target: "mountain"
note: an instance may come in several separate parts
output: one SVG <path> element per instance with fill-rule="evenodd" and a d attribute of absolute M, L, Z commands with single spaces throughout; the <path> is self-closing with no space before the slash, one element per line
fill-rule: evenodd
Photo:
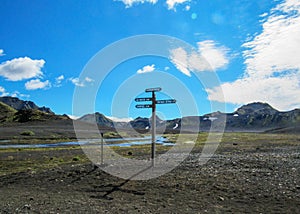
<path fill-rule="evenodd" d="M 42 107 L 38 107 L 34 102 L 30 101 L 24 101 L 14 97 L 0 97 L 0 122 L 1 124 L 11 122 L 21 122 L 21 123 L 33 121 L 42 121 L 65 120 L 70 120 L 70 118 L 66 115 L 57 115 L 53 113 L 50 109 L 51 108 Z"/>
<path fill-rule="evenodd" d="M 83 116 L 76 120 L 89 123 L 95 123 L 95 122 L 99 125 L 101 126 L 112 127 L 114 126 L 114 122 L 110 119 L 106 117 L 102 114 L 98 112 L 94 113 L 96 114 L 88 114 Z"/>
<path fill-rule="evenodd" d="M 224 121 L 226 121 L 226 126 L 225 131 L 253 131 L 257 132 L 272 130 L 278 130 L 282 129 L 287 130 L 299 130 L 297 129 L 287 127 L 295 127 L 300 126 L 300 109 L 285 112 L 281 112 L 275 109 L 267 103 L 255 102 L 240 107 L 235 111 L 231 113 L 214 112 L 200 116 L 191 116 L 164 121 L 157 117 L 157 121 L 156 123 L 158 132 L 164 131 L 171 132 L 186 131 L 184 132 L 203 131 L 209 131 L 212 126 L 217 130 L 221 130 L 224 126 Z M 79 119 L 80 121 L 89 122 L 96 121 L 100 125 L 108 127 L 117 127 L 132 128 L 139 132 L 145 132 L 150 131 L 151 123 L 151 118 L 145 118 L 139 117 L 127 123 L 122 123 L 114 122 L 103 115 L 99 113 L 96 113 L 96 118 L 94 114 L 86 115 Z"/>
<path fill-rule="evenodd" d="M 215 112 L 203 115 L 204 116 L 189 116 L 181 118 L 177 118 L 172 120 L 163 120 L 158 117 L 156 119 L 157 133 L 170 132 L 175 133 L 181 131 L 187 132 L 208 131 L 213 127 L 217 130 L 221 130 L 226 125 L 225 131 L 233 132 L 234 131 L 251 131 L 260 132 L 264 131 L 281 132 L 289 132 L 298 133 L 300 125 L 300 109 L 296 109 L 291 111 L 282 112 L 275 109 L 267 103 L 255 102 L 240 107 L 235 111 L 231 113 Z M 33 101 L 24 101 L 14 97 L 0 97 L 0 124 L 7 123 L 21 123 L 33 121 L 48 121 L 50 125 L 54 121 L 73 121 L 66 115 L 57 115 L 50 110 L 50 108 L 37 106 Z M 151 118 L 145 118 L 139 117 L 129 122 L 119 122 L 111 120 L 104 115 L 98 112 L 85 115 L 77 120 L 84 123 L 96 123 L 103 128 L 107 128 L 112 130 L 115 128 L 127 130 L 134 129 L 140 133 L 150 132 L 151 128 Z"/>
<path fill-rule="evenodd" d="M 36 109 L 29 109 L 25 110 L 21 110 L 17 111 L 14 115 L 13 121 L 16 122 L 21 122 L 21 123 L 33 121 L 45 121 L 64 120 L 72 120 L 66 115 L 58 115 L 46 113 Z"/>
<path fill-rule="evenodd" d="M 150 129 L 151 125 L 151 123 L 152 117 L 148 118 L 145 118 L 139 117 L 137 118 L 132 121 L 130 121 L 128 125 L 129 125 L 133 128 L 137 130 L 146 129 Z M 156 117 L 156 125 L 157 127 L 161 127 L 166 125 L 166 121 L 163 120 L 157 116 Z"/>
<path fill-rule="evenodd" d="M 300 110 L 298 109 L 286 112 L 281 112 L 275 109 L 266 103 L 261 103 L 255 102 L 257 103 L 252 103 L 241 107 L 231 114 L 227 114 L 227 118 L 226 127 L 233 129 L 237 129 L 241 128 L 244 129 L 259 130 L 257 129 L 264 130 L 294 126 L 300 123 Z"/>
<path fill-rule="evenodd" d="M 52 112 L 50 108 L 44 107 L 45 106 L 41 107 L 37 106 L 34 102 L 30 101 L 25 101 L 18 99 L 20 98 L 15 97 L 3 96 L 5 97 L 0 97 L 0 102 L 1 102 L 11 107 L 16 110 L 28 110 L 32 109 L 37 110 L 50 114 L 54 114 L 54 112 Z"/>

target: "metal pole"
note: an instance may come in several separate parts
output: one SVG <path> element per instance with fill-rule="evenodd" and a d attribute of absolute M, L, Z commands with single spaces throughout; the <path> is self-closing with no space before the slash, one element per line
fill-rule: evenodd
<path fill-rule="evenodd" d="M 101 165 L 105 164 L 104 163 L 103 159 L 104 153 L 103 155 L 104 151 L 104 144 L 103 146 L 104 142 L 103 135 L 104 137 L 104 135 L 101 131 Z"/>
<path fill-rule="evenodd" d="M 155 150 L 156 136 L 155 138 L 156 130 L 156 101 L 155 93 L 156 92 L 152 91 L 152 149 L 151 154 L 152 164 L 153 168 L 155 164 Z"/>

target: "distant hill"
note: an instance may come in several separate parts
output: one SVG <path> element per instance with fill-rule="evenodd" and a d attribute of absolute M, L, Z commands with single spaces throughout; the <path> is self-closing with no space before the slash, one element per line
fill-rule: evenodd
<path fill-rule="evenodd" d="M 266 130 L 271 129 L 288 127 L 297 125 L 300 125 L 300 109 L 296 109 L 291 111 L 281 112 L 275 109 L 266 103 L 250 103 L 252 104 L 245 105 L 241 107 L 231 114 L 227 114 L 227 124 L 226 122 L 228 128 L 239 128 L 256 130 L 257 129 Z"/>
<path fill-rule="evenodd" d="M 45 121 L 62 120 L 72 120 L 66 115 L 58 115 L 46 113 L 39 110 L 33 109 L 29 109 L 27 110 L 20 110 L 15 113 L 13 121 L 16 122 L 21 122 L 40 121 Z"/>
<path fill-rule="evenodd" d="M 184 131 L 188 132 L 192 131 L 209 131 L 213 125 L 215 127 L 223 127 L 223 121 L 226 121 L 226 126 L 225 131 L 231 132 L 234 131 L 248 131 L 261 132 L 265 131 L 276 132 L 286 132 L 297 133 L 300 126 L 300 109 L 295 109 L 291 111 L 281 112 L 275 109 L 267 103 L 255 102 L 240 107 L 235 111 L 231 113 L 215 112 L 203 115 L 204 116 L 193 116 L 178 118 L 171 120 L 163 120 L 158 117 L 156 118 L 157 132 L 175 132 Z M 37 106 L 33 101 L 25 101 L 12 97 L 0 97 L 0 124 L 12 122 L 16 122 L 21 123 L 33 121 L 46 121 L 50 122 L 56 120 L 72 120 L 66 115 L 57 115 L 52 112 L 50 108 Z M 92 114 L 88 114 L 81 117 L 77 120 L 86 123 L 96 123 L 103 128 L 121 128 L 125 130 L 132 129 L 132 128 L 141 133 L 149 132 L 151 129 L 151 118 L 145 118 L 139 117 L 129 122 L 117 122 L 110 119 L 98 112 Z"/>
<path fill-rule="evenodd" d="M 16 110 L 28 110 L 32 109 L 37 110 L 50 114 L 54 114 L 54 112 L 52 112 L 50 108 L 44 107 L 45 106 L 41 107 L 37 106 L 34 102 L 30 101 L 28 101 L 20 100 L 20 99 L 16 97 L 4 96 L 5 97 L 0 97 L 0 102 L 1 102 L 11 107 Z"/>
<path fill-rule="evenodd" d="M 84 122 L 91 123 L 95 123 L 95 121 L 98 125 L 103 126 L 109 127 L 113 127 L 113 121 L 110 119 L 109 119 L 102 114 L 98 112 L 94 113 L 96 114 L 87 114 L 79 118 L 78 120 Z"/>
<path fill-rule="evenodd" d="M 66 115 L 56 115 L 49 109 L 51 108 L 42 107 L 38 107 L 34 102 L 30 101 L 24 101 L 14 97 L 0 97 L 0 122 L 1 124 L 11 122 L 20 122 L 41 121 L 64 120 L 70 120 L 70 118 Z"/>
<path fill-rule="evenodd" d="M 157 130 L 166 130 L 167 132 L 186 131 L 209 131 L 213 122 L 214 127 L 223 127 L 222 121 L 226 120 L 226 126 L 225 131 L 252 131 L 259 132 L 271 130 L 293 130 L 293 132 L 299 129 L 290 128 L 300 126 L 300 109 L 285 112 L 281 112 L 275 109 L 267 103 L 255 102 L 240 107 L 235 111 L 231 113 L 214 112 L 200 116 L 192 116 L 163 121 L 157 117 Z M 97 123 L 102 126 L 113 127 L 121 127 L 134 128 L 140 132 L 142 130 L 149 131 L 151 126 L 151 118 L 145 118 L 139 117 L 127 123 L 122 123 L 114 122 L 106 117 L 102 114 L 96 112 L 96 118 L 94 114 L 86 115 L 79 119 L 81 121 L 88 122 L 92 122 L 96 120 Z M 180 130 L 184 127 L 185 130 Z"/>

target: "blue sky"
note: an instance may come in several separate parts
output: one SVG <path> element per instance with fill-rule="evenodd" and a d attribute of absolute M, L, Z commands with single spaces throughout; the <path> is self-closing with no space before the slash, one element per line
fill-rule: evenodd
<path fill-rule="evenodd" d="M 191 93 L 196 105 L 196 111 L 191 108 L 191 104 L 183 101 L 180 105 L 159 106 L 158 111 L 166 118 L 198 114 L 202 115 L 216 109 L 211 108 L 212 103 L 225 103 L 227 113 L 242 105 L 256 101 L 267 102 L 277 109 L 284 111 L 300 107 L 300 4 L 298 0 L 244 0 L 236 1 L 212 0 L 208 1 L 184 0 L 124 0 L 116 1 L 110 0 L 76 1 L 2 0 L 0 10 L 0 96 L 16 96 L 22 99 L 31 100 L 40 105 L 49 107 L 58 114 L 73 114 L 72 110 L 74 89 L 94 87 L 97 81 L 90 76 L 79 77 L 89 61 L 97 52 L 113 43 L 128 37 L 145 34 L 155 34 L 166 35 L 180 39 L 192 45 L 196 51 L 190 52 L 181 47 L 169 51 L 169 58 L 149 56 L 135 58 L 121 63 L 112 70 L 102 83 L 97 95 L 94 108 L 108 116 L 123 118 L 131 118 L 150 115 L 149 110 L 138 110 L 134 108 L 135 102 L 125 103 L 124 91 L 133 86 L 139 93 L 129 95 L 133 100 L 135 96 L 147 96 L 143 91 L 146 85 L 155 84 L 156 79 L 159 84 L 170 84 L 170 91 L 159 94 L 159 98 L 180 98 L 185 97 L 185 93 L 179 94 L 171 85 L 181 84 Z M 218 76 L 220 83 L 209 88 L 200 83 L 195 76 L 213 72 Z M 210 68 L 202 67 L 200 57 L 204 57 L 209 64 Z M 168 78 L 180 80 L 174 83 Z M 117 101 L 112 99 L 117 96 Z"/>

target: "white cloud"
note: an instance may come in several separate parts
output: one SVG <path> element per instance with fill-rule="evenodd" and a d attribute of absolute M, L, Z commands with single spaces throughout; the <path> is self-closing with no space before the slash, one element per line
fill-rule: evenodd
<path fill-rule="evenodd" d="M 0 86 L 0 96 L 8 96 L 9 94 L 10 93 L 6 92 L 6 89 L 4 87 Z"/>
<path fill-rule="evenodd" d="M 94 80 L 88 77 L 85 77 L 85 81 L 88 82 L 94 82 Z"/>
<path fill-rule="evenodd" d="M 209 62 L 213 70 L 215 70 L 226 67 L 229 62 L 228 56 L 227 55 L 229 51 L 228 48 L 227 48 L 223 46 L 217 46 L 217 45 L 214 41 L 210 40 L 205 40 L 207 41 L 198 42 L 198 45 L 199 51 L 204 58 Z"/>
<path fill-rule="evenodd" d="M 120 1 L 124 3 L 127 9 L 128 8 L 132 7 L 135 4 L 141 4 L 148 3 L 155 4 L 159 1 L 157 0 L 114 0 L 116 1 Z M 191 0 L 166 0 L 166 4 L 167 4 L 169 10 L 174 10 L 175 12 L 177 5 L 189 2 Z M 185 8 L 186 11 L 189 11 L 190 9 L 190 5 L 187 5 Z"/>
<path fill-rule="evenodd" d="M 31 96 L 29 95 L 20 93 L 19 91 L 14 91 L 14 92 L 8 95 L 8 96 L 17 97 L 24 98 L 28 98 Z"/>
<path fill-rule="evenodd" d="M 176 67 L 176 68 L 184 74 L 188 76 L 191 76 L 189 69 L 188 54 L 183 48 L 178 48 L 170 51 L 170 59 L 172 62 Z"/>
<path fill-rule="evenodd" d="M 208 95 L 209 100 L 220 101 L 224 100 L 223 95 L 224 94 L 226 103 L 227 102 L 239 105 L 258 101 L 263 102 L 268 102 L 274 107 L 280 110 L 290 110 L 299 107 L 300 101 L 299 85 L 300 79 L 299 74 L 295 73 L 282 77 L 278 77 L 258 78 L 260 79 L 252 78 L 247 78 L 239 79 L 231 83 L 225 83 L 218 87 L 211 89 L 207 89 Z"/>
<path fill-rule="evenodd" d="M 61 84 L 64 79 L 65 79 L 64 75 L 61 75 L 56 78 L 55 79 L 54 87 L 60 87 L 63 85 Z"/>
<path fill-rule="evenodd" d="M 275 72 L 284 72 L 287 70 L 296 69 L 300 69 L 300 30 L 300 5 L 299 1 L 287 0 L 286 3 L 280 4 L 274 9 L 273 9 L 271 14 L 262 25 L 263 31 L 251 41 L 247 42 L 243 46 L 248 49 L 243 53 L 245 58 L 245 63 L 247 67 L 247 74 L 253 76 L 269 76 L 274 75 Z M 294 1 L 295 5 L 291 5 Z"/>
<path fill-rule="evenodd" d="M 10 60 L 6 61 L 0 64 L 0 76 L 2 76 L 11 81 L 16 81 L 33 78 L 36 77 L 40 77 L 44 74 L 41 70 L 46 62 L 43 59 L 39 60 L 34 60 L 28 57 L 19 57 L 21 58 L 17 58 Z"/>
<path fill-rule="evenodd" d="M 80 82 L 79 78 L 72 78 L 74 77 L 68 79 L 76 86 L 80 87 L 84 87 L 84 83 L 82 82 Z"/>
<path fill-rule="evenodd" d="M 171 10 L 175 10 L 176 5 L 188 2 L 191 0 L 166 0 L 166 4 L 168 5 L 168 9 Z"/>
<path fill-rule="evenodd" d="M 227 102 L 238 104 L 243 104 L 255 101 L 260 101 L 267 102 L 279 110 L 289 110 L 300 106 L 300 30 L 300 1 L 296 0 L 287 0 L 279 4 L 267 14 L 264 14 L 262 25 L 262 32 L 249 41 L 243 44 L 246 49 L 243 53 L 245 60 L 246 69 L 243 77 L 233 82 L 224 83 L 219 87 L 208 90 L 209 100 L 221 101 L 222 89 Z"/>
<path fill-rule="evenodd" d="M 151 65 L 147 65 L 142 68 L 138 70 L 137 71 L 138 75 L 139 74 L 145 73 L 152 72 L 155 70 L 155 65 L 153 64 Z"/>
<path fill-rule="evenodd" d="M 187 52 L 184 48 L 177 48 L 170 51 L 170 59 L 177 68 L 183 73 L 188 76 L 191 76 L 190 71 L 198 72 L 207 71 L 212 71 L 226 67 L 229 62 L 228 55 L 229 50 L 223 46 L 218 46 L 214 41 L 210 40 L 205 40 L 207 41 L 198 42 L 198 51 Z"/>
<path fill-rule="evenodd" d="M 2 49 L 0 49 L 0 56 L 4 56 L 5 54 L 4 55 L 4 50 Z"/>
<path fill-rule="evenodd" d="M 56 81 L 60 81 L 60 83 L 63 79 L 64 81 L 64 75 L 60 75 L 60 76 L 56 78 Z"/>
<path fill-rule="evenodd" d="M 28 98 L 31 96 L 24 94 L 19 93 L 21 92 L 15 91 L 12 93 L 7 92 L 5 88 L 1 86 L 0 87 L 0 95 L 1 97 L 5 96 L 20 97 L 24 97 Z"/>
<path fill-rule="evenodd" d="M 46 89 L 50 87 L 51 87 L 51 85 L 49 81 L 47 80 L 43 82 L 39 79 L 33 79 L 35 80 L 31 80 L 25 83 L 25 88 L 28 90 L 44 89 Z"/>
<path fill-rule="evenodd" d="M 69 77 L 69 81 L 70 81 L 76 86 L 81 87 L 85 87 L 87 83 L 91 83 L 95 81 L 89 77 L 86 77 L 82 80 L 78 79 L 80 78 L 75 78 L 71 77 L 70 79 Z"/>
<path fill-rule="evenodd" d="M 141 3 L 142 4 L 147 2 L 149 3 L 156 4 L 158 0 L 116 0 L 119 1 L 123 2 L 126 6 L 126 8 L 132 7 L 134 5 L 132 4 L 137 4 Z"/>

